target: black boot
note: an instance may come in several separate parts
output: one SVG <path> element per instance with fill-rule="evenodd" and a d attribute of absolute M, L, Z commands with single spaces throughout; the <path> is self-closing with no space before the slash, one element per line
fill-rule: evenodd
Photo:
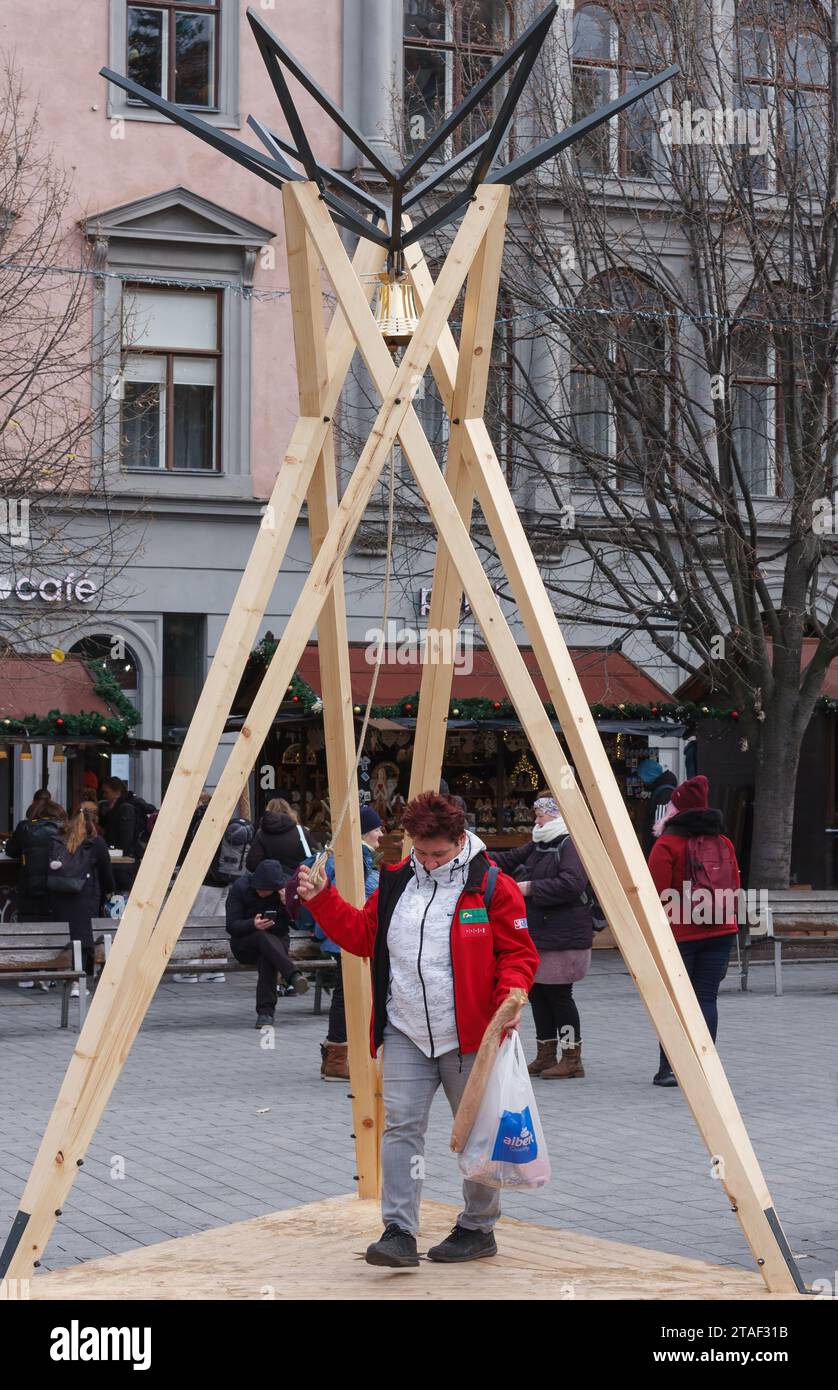
<path fill-rule="evenodd" d="M 437 1262 L 460 1262 L 495 1256 L 497 1252 L 497 1247 L 493 1233 L 467 1229 L 457 1224 L 445 1240 L 428 1251 L 428 1259 Z"/>
<path fill-rule="evenodd" d="M 660 1086 L 669 1088 L 678 1087 L 678 1082 L 673 1073 L 667 1057 L 662 1047 L 659 1050 L 659 1069 L 653 1079 L 653 1084 Z"/>
<path fill-rule="evenodd" d="M 374 1265 L 401 1268 L 418 1267 L 420 1262 L 415 1238 L 394 1223 L 389 1223 L 385 1229 L 380 1239 L 367 1248 L 365 1258 L 367 1262 Z"/>

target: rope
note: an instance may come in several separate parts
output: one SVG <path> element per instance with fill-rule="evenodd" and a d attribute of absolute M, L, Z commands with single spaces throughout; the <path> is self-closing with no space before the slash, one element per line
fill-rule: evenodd
<path fill-rule="evenodd" d="M 384 654 L 384 635 L 387 630 L 392 562 L 394 514 L 395 472 L 395 445 L 390 449 L 389 487 L 384 585 L 380 631 L 383 638 L 379 643 L 363 721 L 358 740 L 354 764 L 336 825 L 333 821 L 332 833 L 325 849 L 318 855 L 311 868 L 312 882 L 321 876 L 325 862 L 342 827 L 354 795 L 357 796 L 357 776 Z"/>

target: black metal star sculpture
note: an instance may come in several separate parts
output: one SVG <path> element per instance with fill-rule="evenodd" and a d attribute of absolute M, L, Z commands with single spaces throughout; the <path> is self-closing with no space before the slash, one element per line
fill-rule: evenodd
<path fill-rule="evenodd" d="M 526 83 L 559 6 L 552 2 L 525 30 L 398 172 L 393 171 L 251 7 L 247 16 L 292 137 L 292 144 L 251 115 L 247 121 L 268 151 L 267 155 L 216 129 L 184 107 L 163 98 L 107 67 L 100 73 L 131 96 L 163 114 L 277 188 L 290 181 L 314 181 L 336 224 L 387 248 L 389 265 L 399 263 L 405 248 L 429 232 L 450 223 L 475 194 L 480 183 L 511 185 L 674 77 L 680 69 L 673 64 L 507 164 L 494 168 L 494 162 Z M 338 126 L 391 190 L 388 203 L 315 158 L 286 80 L 287 70 Z M 517 62 L 517 67 L 489 130 L 408 191 L 409 183 Z M 463 188 L 405 229 L 402 215 L 432 195 L 447 178 L 473 161 L 474 166 Z M 288 162 L 286 155 L 302 166 L 304 173 L 297 172 Z"/>

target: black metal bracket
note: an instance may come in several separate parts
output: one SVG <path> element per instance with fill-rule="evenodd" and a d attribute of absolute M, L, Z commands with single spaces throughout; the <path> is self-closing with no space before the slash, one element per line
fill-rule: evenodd
<path fill-rule="evenodd" d="M 800 1273 L 799 1268 L 787 1241 L 785 1234 L 773 1207 L 764 1209 L 764 1214 L 795 1283 L 798 1293 L 805 1294 L 809 1293 Z"/>
<path fill-rule="evenodd" d="M 4 1278 L 24 1234 L 25 1229 L 32 1214 L 19 1210 L 14 1219 L 0 1257 L 0 1279 Z"/>
<path fill-rule="evenodd" d="M 387 248 L 390 264 L 399 261 L 405 249 L 431 231 L 449 224 L 474 196 L 481 182 L 511 185 L 671 79 L 680 71 L 674 64 L 502 167 L 492 167 L 557 11 L 557 0 L 552 0 L 396 173 L 251 7 L 246 14 L 291 135 L 291 143 L 251 115 L 247 121 L 267 151 L 267 155 L 216 129 L 187 108 L 160 97 L 107 67 L 100 70 L 106 79 L 194 134 L 254 174 L 277 186 L 305 178 L 315 183 L 336 224 Z M 390 202 L 376 197 L 315 158 L 285 75 L 292 76 L 340 129 L 390 189 Z M 435 168 L 409 192 L 408 185 L 516 63 L 516 68 L 490 129 L 466 148 Z M 429 196 L 455 173 L 475 161 L 465 186 L 406 230 L 403 226 L 403 213 Z M 302 166 L 304 175 L 291 168 L 286 155 Z M 357 204 L 374 216 L 370 221 L 358 212 Z"/>

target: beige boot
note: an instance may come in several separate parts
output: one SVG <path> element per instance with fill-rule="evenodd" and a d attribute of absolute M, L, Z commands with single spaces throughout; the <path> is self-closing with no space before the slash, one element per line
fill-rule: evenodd
<path fill-rule="evenodd" d="M 563 1048 L 561 1060 L 557 1064 L 542 1071 L 541 1075 L 542 1079 L 562 1079 L 576 1077 L 584 1077 L 585 1073 L 581 1059 L 581 1041 L 577 1046 L 570 1048 Z"/>
<path fill-rule="evenodd" d="M 333 1043 L 327 1040 L 321 1047 L 322 1062 L 320 1075 L 323 1081 L 349 1081 L 348 1050 L 348 1044 Z"/>
<path fill-rule="evenodd" d="M 530 1076 L 540 1076 L 546 1067 L 556 1066 L 558 1044 L 557 1039 L 544 1041 L 537 1040 L 537 1056 L 528 1066 L 528 1072 Z"/>

